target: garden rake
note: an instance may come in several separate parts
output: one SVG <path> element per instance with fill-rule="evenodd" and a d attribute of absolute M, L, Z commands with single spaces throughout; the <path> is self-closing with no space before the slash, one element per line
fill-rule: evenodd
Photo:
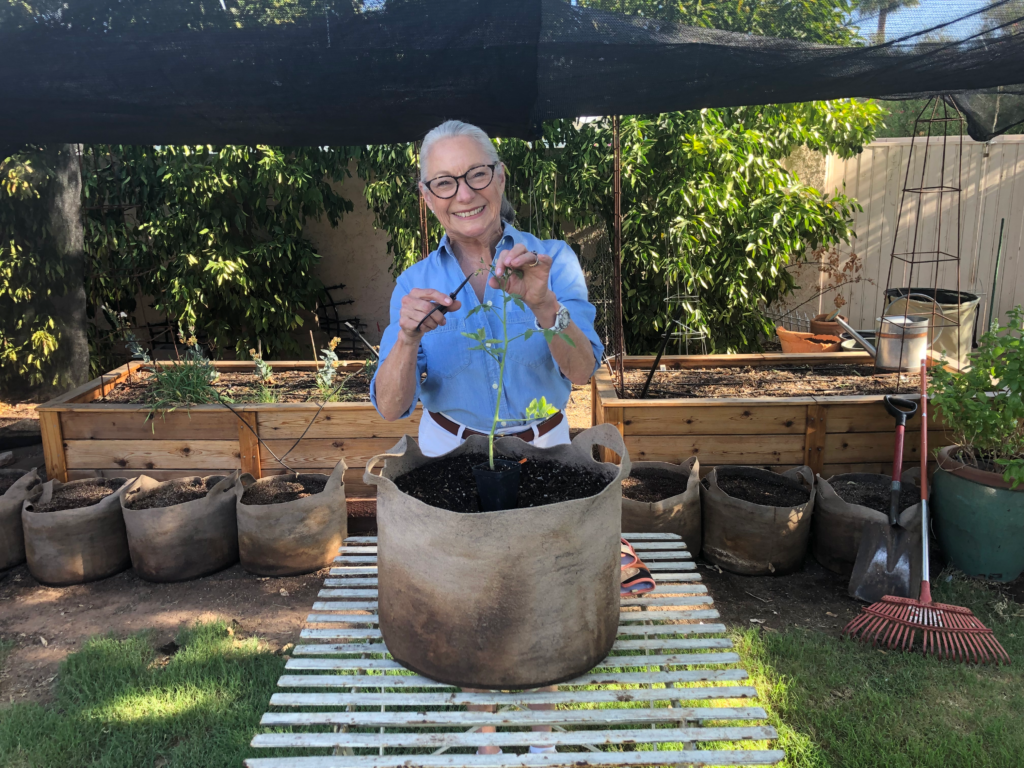
<path fill-rule="evenodd" d="M 967 608 L 932 602 L 929 581 L 928 507 L 927 496 L 927 361 L 921 360 L 921 474 L 922 580 L 919 600 L 885 595 L 879 601 L 868 606 L 843 629 L 844 634 L 878 645 L 912 651 L 917 633 L 921 631 L 921 648 L 924 653 L 965 662 L 1010 662 L 1010 658 L 993 633 Z"/>

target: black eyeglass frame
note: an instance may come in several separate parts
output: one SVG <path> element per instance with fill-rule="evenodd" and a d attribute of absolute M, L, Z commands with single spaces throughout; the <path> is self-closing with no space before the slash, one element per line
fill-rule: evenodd
<path fill-rule="evenodd" d="M 458 176 L 446 175 L 442 175 L 428 181 L 423 182 L 424 186 L 437 198 L 446 200 L 455 197 L 458 193 L 460 180 L 466 183 L 467 187 L 475 191 L 480 191 L 487 188 L 494 180 L 496 168 L 501 162 L 478 165 L 469 169 L 463 174 Z M 486 183 L 479 187 L 475 187 L 469 182 L 468 175 L 474 171 L 482 168 L 490 168 L 491 174 Z M 432 187 L 434 183 L 442 179 L 446 180 L 450 179 L 455 181 L 456 185 L 455 190 L 452 195 L 446 196 L 439 195 Z"/>

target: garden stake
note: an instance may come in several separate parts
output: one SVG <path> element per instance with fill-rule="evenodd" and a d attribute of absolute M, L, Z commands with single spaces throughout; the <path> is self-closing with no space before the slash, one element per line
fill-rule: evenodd
<path fill-rule="evenodd" d="M 917 631 L 921 631 L 921 648 L 924 653 L 962 661 L 1010 663 L 1010 658 L 991 630 L 986 628 L 968 608 L 931 602 L 929 570 L 927 479 L 927 361 L 921 360 L 921 474 L 922 580 L 919 600 L 888 596 L 869 606 L 843 629 L 844 634 L 878 645 L 885 644 L 890 648 L 913 649 Z"/>

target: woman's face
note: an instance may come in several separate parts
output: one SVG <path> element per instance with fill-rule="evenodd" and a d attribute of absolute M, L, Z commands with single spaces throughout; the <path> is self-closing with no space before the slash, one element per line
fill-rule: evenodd
<path fill-rule="evenodd" d="M 449 199 L 441 199 L 420 184 L 428 204 L 450 237 L 457 239 L 479 239 L 493 236 L 495 230 L 501 231 L 500 218 L 501 202 L 505 184 L 504 169 L 500 162 L 495 169 L 493 179 L 488 186 L 480 190 L 471 189 L 464 179 L 459 179 L 457 193 Z M 440 176 L 461 176 L 472 168 L 488 165 L 492 162 L 478 142 L 469 137 L 460 136 L 441 139 L 432 146 L 426 161 L 426 179 L 430 181 Z"/>

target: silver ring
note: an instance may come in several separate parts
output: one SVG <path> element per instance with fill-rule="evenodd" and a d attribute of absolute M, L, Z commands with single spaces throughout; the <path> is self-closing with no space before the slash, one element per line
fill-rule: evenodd
<path fill-rule="evenodd" d="M 535 261 L 530 265 L 528 266 L 533 267 L 538 266 L 539 262 L 539 255 L 535 253 L 534 252 L 535 257 Z"/>

